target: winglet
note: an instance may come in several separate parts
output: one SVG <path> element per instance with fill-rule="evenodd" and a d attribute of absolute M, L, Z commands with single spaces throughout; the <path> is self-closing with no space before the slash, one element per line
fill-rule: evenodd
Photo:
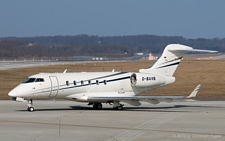
<path fill-rule="evenodd" d="M 192 98 L 196 97 L 198 91 L 201 85 L 199 84 L 193 91 L 189 96 L 186 97 L 188 98 Z"/>

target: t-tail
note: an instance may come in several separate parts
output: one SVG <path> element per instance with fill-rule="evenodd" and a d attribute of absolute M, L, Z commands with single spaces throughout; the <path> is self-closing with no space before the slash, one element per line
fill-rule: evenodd
<path fill-rule="evenodd" d="M 139 72 L 144 73 L 151 73 L 166 76 L 173 76 L 173 75 L 181 60 L 182 60 L 183 56 L 186 52 L 194 51 L 195 52 L 206 52 L 210 53 L 217 52 L 217 51 L 206 50 L 194 49 L 191 47 L 183 45 L 177 44 L 169 44 L 171 45 L 167 45 L 163 52 L 161 56 L 155 63 L 152 67 L 145 69 L 140 69 Z"/>

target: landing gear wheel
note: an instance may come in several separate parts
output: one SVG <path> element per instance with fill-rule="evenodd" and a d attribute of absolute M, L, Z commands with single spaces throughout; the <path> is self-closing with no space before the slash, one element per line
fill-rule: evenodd
<path fill-rule="evenodd" d="M 100 103 L 93 103 L 93 109 L 97 110 L 101 110 L 102 108 L 102 104 Z"/>
<path fill-rule="evenodd" d="M 100 103 L 97 104 L 97 108 L 98 110 L 102 109 L 102 104 Z"/>
<path fill-rule="evenodd" d="M 97 110 L 95 109 L 97 109 L 95 104 L 93 104 L 93 109 Z"/>
<path fill-rule="evenodd" d="M 118 110 L 118 107 L 113 107 L 114 110 Z"/>
<path fill-rule="evenodd" d="M 30 112 L 33 112 L 34 111 L 34 107 L 29 107 L 26 109 Z"/>
<path fill-rule="evenodd" d="M 116 108 L 119 110 L 123 110 L 123 106 L 120 106 Z"/>
<path fill-rule="evenodd" d="M 33 102 L 32 98 L 31 100 L 30 98 L 28 101 L 28 106 L 27 111 L 32 112 L 34 111 Z"/>

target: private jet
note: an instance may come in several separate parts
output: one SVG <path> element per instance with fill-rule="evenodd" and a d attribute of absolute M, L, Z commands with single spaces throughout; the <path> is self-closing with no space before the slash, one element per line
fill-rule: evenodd
<path fill-rule="evenodd" d="M 191 99 L 195 97 L 199 89 L 200 85 L 197 86 L 192 93 L 188 96 L 138 96 L 142 93 L 162 87 L 171 84 L 175 82 L 175 78 L 173 75 L 175 71 L 183 57 L 184 53 L 192 51 L 197 52 L 205 52 L 212 53 L 217 51 L 194 49 L 191 47 L 185 45 L 177 44 L 168 44 L 165 48 L 161 56 L 151 67 L 144 69 L 140 69 L 139 72 L 115 72 L 114 70 L 111 72 L 91 72 L 69 73 L 65 71 L 61 73 L 43 73 L 37 74 L 30 76 L 26 79 L 20 84 L 8 93 L 9 97 L 10 95 L 14 101 L 24 102 L 28 103 L 27 111 L 33 112 L 34 110 L 33 100 L 44 99 L 66 99 L 75 101 L 80 102 L 85 102 L 94 107 L 92 108 L 98 110 L 102 109 L 102 103 L 107 103 L 112 105 L 113 109 L 122 110 L 125 103 L 136 106 L 140 106 L 142 101 L 148 102 L 152 104 L 157 104 L 162 101 L 169 102 L 176 100 L 180 100 Z"/>

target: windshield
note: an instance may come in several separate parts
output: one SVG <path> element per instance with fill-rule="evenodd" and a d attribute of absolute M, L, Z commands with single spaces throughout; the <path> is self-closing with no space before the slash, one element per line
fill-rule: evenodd
<path fill-rule="evenodd" d="M 29 78 L 25 79 L 22 83 L 26 83 L 39 82 L 44 82 L 44 79 L 42 78 Z"/>
<path fill-rule="evenodd" d="M 35 82 L 35 79 L 37 78 L 29 78 L 25 79 L 22 83 L 28 83 Z"/>

